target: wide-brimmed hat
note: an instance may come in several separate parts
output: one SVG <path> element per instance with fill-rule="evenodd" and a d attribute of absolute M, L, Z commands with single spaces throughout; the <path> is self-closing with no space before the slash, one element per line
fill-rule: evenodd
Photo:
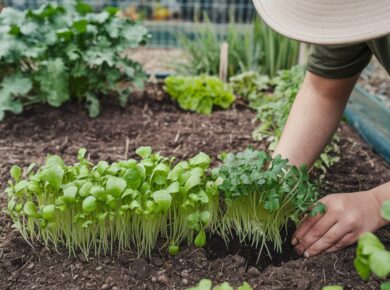
<path fill-rule="evenodd" d="M 290 38 L 309 43 L 329 45 L 356 43 L 378 38 L 385 35 L 390 34 L 390 0 L 252 0 L 258 12 L 263 20 L 276 31 Z"/>

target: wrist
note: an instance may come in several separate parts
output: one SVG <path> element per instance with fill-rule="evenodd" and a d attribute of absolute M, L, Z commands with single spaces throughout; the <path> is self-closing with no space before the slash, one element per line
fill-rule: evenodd
<path fill-rule="evenodd" d="M 366 192 L 372 196 L 378 210 L 378 214 L 380 217 L 380 226 L 384 226 L 390 222 L 386 220 L 381 216 L 381 210 L 382 206 L 385 201 L 390 200 L 390 187 L 389 189 L 389 187 L 390 183 L 385 184 L 372 189 Z"/>

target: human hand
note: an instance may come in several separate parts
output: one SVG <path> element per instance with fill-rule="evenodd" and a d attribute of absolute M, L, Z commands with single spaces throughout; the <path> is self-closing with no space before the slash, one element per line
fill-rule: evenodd
<path fill-rule="evenodd" d="M 370 231 L 375 231 L 388 223 L 380 216 L 380 210 L 381 204 L 373 191 L 366 191 L 364 192 L 348 193 L 332 194 L 318 200 L 328 208 L 325 214 L 318 214 L 314 217 L 306 216 L 293 236 L 292 243 L 299 255 L 303 254 L 307 257 L 313 256 L 325 252 L 331 252 L 339 250 L 355 243 L 361 234 Z"/>

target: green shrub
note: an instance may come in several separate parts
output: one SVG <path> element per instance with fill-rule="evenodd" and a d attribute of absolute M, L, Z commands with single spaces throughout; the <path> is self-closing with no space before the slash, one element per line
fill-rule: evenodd
<path fill-rule="evenodd" d="M 38 10 L 19 11 L 12 8 L 4 8 L 0 15 L 0 121 L 4 118 L 6 111 L 17 114 L 22 112 L 24 107 L 36 103 L 47 103 L 52 106 L 58 107 L 68 100 L 73 99 L 86 103 L 90 116 L 95 117 L 100 113 L 99 95 L 104 94 L 117 93 L 122 107 L 126 104 L 131 88 L 129 83 L 142 88 L 145 75 L 140 65 L 132 61 L 123 55 L 123 51 L 128 48 L 134 48 L 145 42 L 150 37 L 145 27 L 129 20 L 116 17 L 117 8 L 107 8 L 100 13 L 94 13 L 89 5 L 79 1 L 68 0 L 62 5 L 50 3 L 42 6 Z"/>

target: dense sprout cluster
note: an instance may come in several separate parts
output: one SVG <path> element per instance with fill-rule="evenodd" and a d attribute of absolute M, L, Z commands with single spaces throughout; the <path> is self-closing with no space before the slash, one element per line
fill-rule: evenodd
<path fill-rule="evenodd" d="M 12 180 L 6 190 L 9 198 L 8 210 L 17 228 L 26 240 L 33 242 L 41 240 L 48 246 L 57 249 L 61 244 L 68 248 L 70 254 L 75 254 L 79 248 L 85 255 L 112 252 L 113 248 L 120 250 L 129 249 L 141 255 L 150 255 L 160 238 L 163 243 L 163 248 L 168 248 L 170 254 L 175 255 L 179 250 L 179 246 L 182 242 L 193 243 L 200 248 L 205 245 L 207 232 L 217 232 L 227 239 L 235 231 L 243 241 L 249 241 L 254 245 L 263 247 L 267 242 L 271 242 L 276 250 L 281 251 L 281 239 L 280 232 L 290 219 L 296 223 L 301 215 L 316 198 L 316 191 L 313 185 L 309 183 L 306 169 L 293 167 L 279 157 L 273 159 L 264 152 L 248 149 L 243 152 L 223 154 L 223 164 L 209 173 L 210 158 L 206 153 L 201 153 L 189 159 L 175 163 L 173 158 L 164 157 L 157 153 L 153 153 L 151 147 L 140 147 L 135 151 L 141 160 L 132 159 L 111 163 L 100 161 L 96 164 L 89 162 L 85 148 L 79 150 L 77 164 L 67 166 L 59 156 L 54 155 L 48 156 L 44 165 L 38 169 L 33 163 L 24 174 L 20 167 L 13 166 L 11 170 Z"/>
<path fill-rule="evenodd" d="M 85 158 L 85 150 L 81 149 L 78 156 L 79 162 L 72 166 L 66 166 L 59 156 L 48 156 L 45 165 L 35 171 L 31 166 L 27 172 L 28 177 L 21 180 L 21 168 L 12 167 L 12 176 L 16 182 L 11 182 L 7 190 L 9 197 L 8 210 L 23 236 L 31 240 L 42 239 L 46 245 L 52 245 L 56 248 L 63 243 L 73 254 L 78 247 L 86 255 L 92 250 L 96 253 L 111 251 L 115 242 L 119 249 L 133 249 L 140 254 L 149 254 L 156 244 L 157 238 L 161 237 L 173 248 L 184 240 L 192 241 L 195 235 L 204 237 L 201 241 L 194 239 L 200 245 L 205 245 L 205 228 L 211 228 L 216 215 L 217 191 L 213 182 L 206 180 L 206 172 L 211 159 L 205 154 L 201 153 L 187 161 L 183 161 L 174 166 L 171 159 L 152 153 L 151 147 L 141 147 L 136 152 L 142 159 L 138 161 L 132 159 L 111 164 L 101 161 L 94 165 Z"/>
<path fill-rule="evenodd" d="M 272 158 L 264 152 L 248 149 L 237 154 L 231 153 L 221 155 L 223 163 L 219 168 L 213 170 L 214 177 L 222 194 L 226 209 L 221 219 L 220 230 L 221 235 L 226 238 L 234 231 L 242 241 L 249 240 L 252 245 L 264 247 L 267 241 L 271 241 L 279 252 L 282 246 L 281 229 L 287 226 L 288 221 L 298 222 L 303 212 L 314 203 L 317 197 L 317 192 L 315 187 L 309 180 L 306 167 L 297 168 L 288 164 L 287 160 L 283 159 L 279 156 Z"/>

